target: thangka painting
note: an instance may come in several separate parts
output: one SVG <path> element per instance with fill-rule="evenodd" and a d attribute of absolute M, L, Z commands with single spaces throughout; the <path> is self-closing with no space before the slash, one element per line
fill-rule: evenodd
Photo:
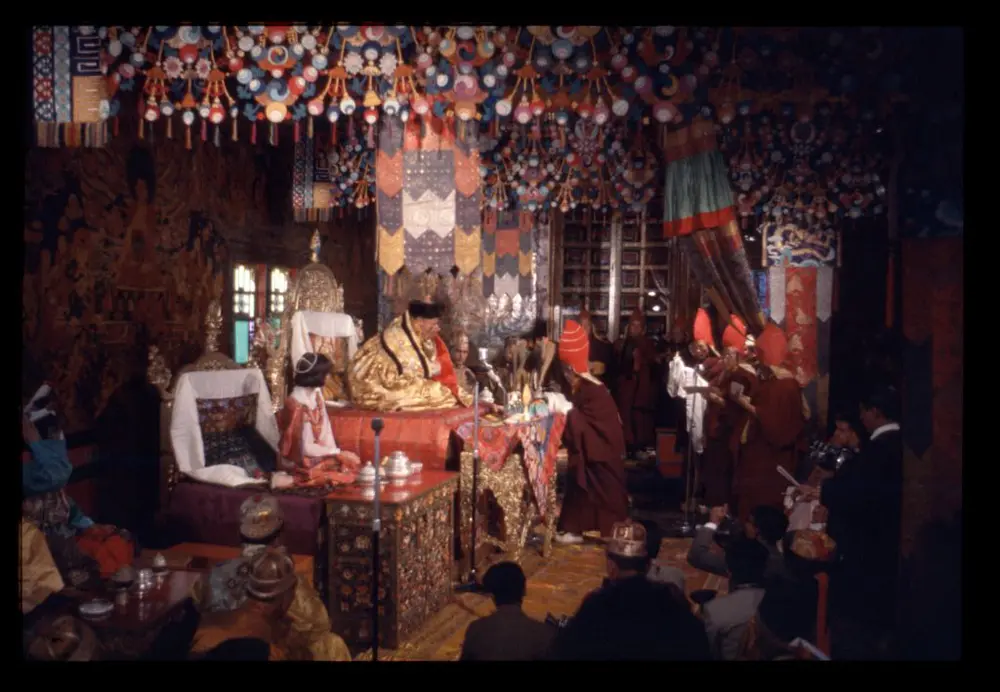
<path fill-rule="evenodd" d="M 37 149 L 28 154 L 25 219 L 25 265 L 23 277 L 23 339 L 26 364 L 52 383 L 62 404 L 67 433 L 90 429 L 114 395 L 132 378 L 144 377 L 148 345 L 158 345 L 172 368 L 193 360 L 203 347 L 203 322 L 210 300 L 222 296 L 228 250 L 219 227 L 245 228 L 259 221 L 246 210 L 254 208 L 252 152 L 239 153 L 237 160 L 227 160 L 213 147 L 199 149 L 195 167 L 173 152 L 128 147 L 117 140 L 102 149 Z M 228 182 L 223 192 L 206 192 L 205 177 L 218 177 Z"/>
<path fill-rule="evenodd" d="M 454 266 L 462 275 L 470 275 L 480 267 L 481 238 L 479 157 L 475 124 L 425 118 L 418 121 L 387 117 L 381 125 L 376 166 L 378 236 L 378 265 L 389 277 L 393 276 L 405 266 L 414 275 L 430 270 L 439 275 L 449 273 Z"/>
<path fill-rule="evenodd" d="M 825 426 L 828 415 L 830 348 L 830 332 L 832 308 L 834 269 L 828 266 L 814 267 L 798 267 L 779 264 L 768 269 L 768 293 L 770 318 L 784 330 L 788 340 L 788 356 L 785 365 L 802 385 L 813 415 Z"/>
<path fill-rule="evenodd" d="M 69 26 L 35 26 L 32 31 L 32 95 L 37 144 L 42 147 L 102 147 L 109 139 L 108 119 L 112 114 L 111 93 L 115 83 L 106 77 L 103 70 L 106 43 L 97 27 Z"/>
<path fill-rule="evenodd" d="M 798 267 L 834 266 L 837 261 L 837 234 L 832 228 L 815 226 L 806 227 L 798 223 L 766 222 L 759 227 L 765 250 L 763 259 L 765 266 L 786 265 Z"/>

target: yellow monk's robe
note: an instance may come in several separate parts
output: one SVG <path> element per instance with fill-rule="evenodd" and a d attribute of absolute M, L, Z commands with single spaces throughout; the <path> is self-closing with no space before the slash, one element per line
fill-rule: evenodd
<path fill-rule="evenodd" d="M 349 650 L 343 639 L 331 632 L 328 612 L 315 590 L 302 575 L 298 575 L 292 602 L 284 616 L 273 622 L 259 603 L 250 598 L 236 610 L 203 612 L 192 646 L 192 654 L 204 655 L 226 640 L 240 638 L 259 638 L 271 644 L 271 660 L 287 660 L 333 662 L 352 660 Z M 199 611 L 206 597 L 204 583 L 199 581 L 192 590 L 192 598 Z"/>
<path fill-rule="evenodd" d="M 22 614 L 27 614 L 53 594 L 62 591 L 65 585 L 50 551 L 44 534 L 32 522 L 22 519 L 20 523 L 20 585 Z"/>
<path fill-rule="evenodd" d="M 357 351 L 349 367 L 349 384 L 352 401 L 356 408 L 381 411 L 422 411 L 443 409 L 472 405 L 472 394 L 461 387 L 446 345 L 440 336 L 421 342 L 412 326 L 409 312 L 393 320 L 382 333 L 371 338 Z"/>

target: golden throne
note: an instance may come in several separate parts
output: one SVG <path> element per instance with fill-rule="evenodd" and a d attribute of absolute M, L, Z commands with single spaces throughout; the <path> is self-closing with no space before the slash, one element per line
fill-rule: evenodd
<path fill-rule="evenodd" d="M 322 352 L 334 362 L 334 369 L 330 380 L 336 380 L 341 389 L 333 398 L 346 401 L 346 369 L 350 358 L 359 344 L 360 323 L 344 314 L 344 290 L 331 270 L 320 262 L 320 237 L 318 230 L 313 234 L 310 245 L 311 262 L 297 272 L 291 283 L 278 334 L 263 320 L 258 320 L 251 359 L 264 372 L 270 388 L 272 403 L 276 412 L 281 408 L 289 391 L 293 362 L 305 352 Z M 327 392 L 333 391 L 328 380 Z"/>

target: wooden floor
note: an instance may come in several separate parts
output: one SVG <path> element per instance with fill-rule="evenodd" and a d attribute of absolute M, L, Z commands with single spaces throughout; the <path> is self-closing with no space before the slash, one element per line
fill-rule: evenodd
<path fill-rule="evenodd" d="M 555 546 L 551 559 L 543 560 L 537 550 L 529 550 L 523 561 L 523 566 L 528 577 L 527 592 L 524 608 L 527 614 L 542 621 L 549 613 L 556 616 L 574 614 L 587 594 L 599 586 L 606 575 L 606 560 L 603 548 L 595 544 L 585 544 L 578 546 Z M 459 658 L 465 631 L 470 623 L 493 612 L 492 602 L 487 595 L 463 593 L 455 596 L 451 602 L 427 623 L 421 631 L 396 651 L 380 651 L 380 660 L 425 661 L 453 661 Z M 687 592 L 705 588 L 720 590 L 725 587 L 720 578 L 689 568 L 685 559 L 691 539 L 664 539 L 658 560 L 685 570 Z M 359 660 L 370 659 L 370 651 L 358 655 Z"/>

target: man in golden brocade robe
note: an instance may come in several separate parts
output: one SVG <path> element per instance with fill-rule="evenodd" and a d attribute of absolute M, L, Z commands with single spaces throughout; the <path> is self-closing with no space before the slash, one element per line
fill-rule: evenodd
<path fill-rule="evenodd" d="M 403 315 L 394 319 L 382 333 L 368 340 L 356 353 L 349 367 L 349 386 L 354 406 L 361 409 L 384 411 L 421 411 L 442 409 L 472 405 L 472 393 L 461 386 L 446 344 L 439 334 L 443 305 L 436 303 L 413 301 Z"/>
<path fill-rule="evenodd" d="M 280 543 L 283 518 L 276 498 L 268 496 L 251 496 L 241 506 L 240 534 L 244 542 L 242 556 L 216 566 L 206 577 L 197 581 L 191 596 L 202 617 L 193 643 L 192 653 L 201 656 L 228 639 L 245 637 L 262 639 L 271 644 L 271 659 L 326 661 L 350 661 L 350 652 L 342 638 L 331 632 L 328 612 L 313 586 L 301 575 L 295 575 L 294 564 Z M 271 581 L 265 590 L 261 584 L 262 574 Z M 271 552 L 273 557 L 262 564 L 259 559 Z"/>

